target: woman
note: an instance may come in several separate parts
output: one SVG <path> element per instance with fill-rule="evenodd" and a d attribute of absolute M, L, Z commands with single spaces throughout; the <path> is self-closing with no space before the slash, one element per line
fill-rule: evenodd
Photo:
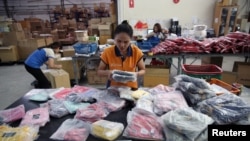
<path fill-rule="evenodd" d="M 58 53 L 60 50 L 61 45 L 57 42 L 54 43 L 49 46 L 51 47 L 45 47 L 39 48 L 29 55 L 29 56 L 25 61 L 25 67 L 28 72 L 35 77 L 35 78 L 38 82 L 36 88 L 51 88 L 51 84 L 50 83 L 45 76 L 40 68 L 44 64 L 45 64 L 51 69 L 59 69 L 63 67 L 61 65 L 57 65 L 54 63 L 55 53 Z"/>
<path fill-rule="evenodd" d="M 167 37 L 164 35 L 168 32 L 166 30 L 162 29 L 161 25 L 158 23 L 156 23 L 153 28 L 153 32 L 150 33 L 145 37 L 149 39 L 149 38 L 153 37 L 157 38 L 161 40 L 163 40 Z"/>
<path fill-rule="evenodd" d="M 118 25 L 115 30 L 114 33 L 114 37 L 115 45 L 105 49 L 101 56 L 101 61 L 98 68 L 98 75 L 103 76 L 107 76 L 109 77 L 109 81 L 107 85 L 107 87 L 112 86 L 127 86 L 131 88 L 131 89 L 135 89 L 139 88 L 137 82 L 131 82 L 123 83 L 115 82 L 112 78 L 112 70 L 119 70 L 133 72 L 135 73 L 137 77 L 139 76 L 143 76 L 145 73 L 145 65 L 142 58 L 143 58 L 143 54 L 142 52 L 137 46 L 130 44 L 130 42 L 133 36 L 133 30 L 131 26 L 129 25 L 127 21 L 123 21 L 122 24 Z"/>

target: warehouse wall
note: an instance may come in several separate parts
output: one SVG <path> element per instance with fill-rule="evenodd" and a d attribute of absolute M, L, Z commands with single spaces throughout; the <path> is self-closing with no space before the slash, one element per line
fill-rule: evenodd
<path fill-rule="evenodd" d="M 19 20 L 21 20 L 28 17 L 35 17 L 40 18 L 45 20 L 45 19 L 49 20 L 49 16 L 48 13 L 49 9 L 54 9 L 56 5 L 60 5 L 60 0 L 18 0 L 8 0 L 9 12 L 10 10 L 11 15 L 13 15 L 14 19 Z M 65 3 L 65 8 L 68 9 L 72 7 L 74 3 L 78 5 L 78 7 L 90 8 L 93 8 L 95 3 L 98 3 L 103 2 L 107 4 L 107 6 L 110 2 L 110 0 L 65 0 L 64 5 Z M 0 16 L 3 15 L 5 16 L 6 15 L 4 7 L 3 2 L 0 2 Z"/>
<path fill-rule="evenodd" d="M 172 0 L 134 0 L 134 8 L 129 8 L 129 0 L 120 0 L 119 3 L 118 7 L 120 7 L 119 12 L 120 14 L 118 19 L 120 23 L 123 20 L 129 20 L 132 25 L 135 21 L 136 20 L 140 20 L 149 21 L 150 26 L 153 26 L 152 23 L 157 22 L 161 22 L 162 26 L 167 27 L 169 27 L 169 20 L 174 17 L 178 18 L 180 22 L 180 25 L 182 25 L 194 22 L 200 22 L 210 26 L 212 25 L 212 21 L 214 12 L 214 8 L 216 0 L 180 0 L 179 4 L 174 4 Z"/>

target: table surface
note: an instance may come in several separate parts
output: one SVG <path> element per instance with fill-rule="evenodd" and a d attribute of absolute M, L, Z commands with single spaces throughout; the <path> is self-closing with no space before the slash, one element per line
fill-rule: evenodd
<path fill-rule="evenodd" d="M 56 118 L 50 117 L 50 122 L 47 123 L 44 127 L 40 127 L 39 134 L 39 138 L 35 141 L 55 141 L 49 138 L 60 126 L 66 119 L 70 119 L 74 118 L 75 113 L 70 115 L 68 115 L 61 118 Z M 122 109 L 119 111 L 110 113 L 105 119 L 111 121 L 123 123 L 124 127 L 128 126 L 127 125 L 127 121 L 126 120 L 128 111 L 132 109 L 133 108 L 133 104 L 129 102 L 127 102 L 126 106 Z M 30 109 L 38 108 L 40 104 L 45 103 L 43 102 L 34 102 L 29 100 L 24 96 L 23 96 L 5 109 L 13 108 L 19 105 L 24 104 L 25 108 L 25 111 L 32 110 Z M 87 140 L 88 141 L 102 141 L 102 139 L 98 138 L 95 137 L 90 134 Z M 121 141 L 123 140 L 126 141 L 137 141 L 133 139 L 127 139 L 129 138 L 122 137 L 122 133 L 119 138 L 116 139 Z M 18 127 L 21 121 L 22 120 L 19 120 L 9 124 L 11 125 L 9 126 Z"/>

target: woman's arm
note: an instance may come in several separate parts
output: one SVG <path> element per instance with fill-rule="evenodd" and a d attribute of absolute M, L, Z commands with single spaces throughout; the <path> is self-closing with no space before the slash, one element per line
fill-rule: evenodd
<path fill-rule="evenodd" d="M 106 64 L 102 61 L 101 61 L 98 68 L 97 75 L 100 76 L 108 76 L 110 80 L 112 72 L 111 70 L 106 70 Z"/>
<path fill-rule="evenodd" d="M 138 63 L 137 65 L 139 70 L 137 73 L 137 76 L 143 76 L 145 74 L 146 70 L 145 69 L 145 65 L 142 57 L 141 59 Z"/>
<path fill-rule="evenodd" d="M 45 63 L 48 67 L 50 69 L 61 69 L 62 67 L 62 65 L 56 65 L 54 62 L 54 58 L 49 58 L 47 62 Z"/>

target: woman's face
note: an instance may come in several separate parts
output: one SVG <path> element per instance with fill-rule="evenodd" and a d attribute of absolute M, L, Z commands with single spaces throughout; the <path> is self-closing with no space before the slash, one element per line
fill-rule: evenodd
<path fill-rule="evenodd" d="M 131 38 L 130 37 L 127 33 L 120 33 L 116 35 L 115 38 L 115 44 L 118 48 L 119 50 L 122 54 L 125 53 L 126 53 L 128 46 L 129 48 Z"/>
<path fill-rule="evenodd" d="M 55 53 L 59 53 L 60 52 L 60 48 L 55 48 L 54 51 Z"/>
<path fill-rule="evenodd" d="M 154 30 L 153 28 L 154 32 L 158 32 L 158 30 L 157 26 L 154 26 Z"/>

